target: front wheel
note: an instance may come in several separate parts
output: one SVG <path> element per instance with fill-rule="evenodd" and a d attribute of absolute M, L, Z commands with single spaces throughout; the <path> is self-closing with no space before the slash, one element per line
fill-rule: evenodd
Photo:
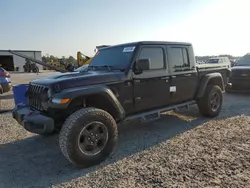
<path fill-rule="evenodd" d="M 78 167 L 87 167 L 98 164 L 106 159 L 113 151 L 116 145 L 118 137 L 118 132 L 116 123 L 112 116 L 108 113 L 100 109 L 94 108 L 85 108 L 77 111 L 68 117 L 61 129 L 59 136 L 59 142 L 60 148 L 64 156 L 73 164 Z"/>
<path fill-rule="evenodd" d="M 199 99 L 198 99 L 197 103 L 201 114 L 206 117 L 214 117 L 218 116 L 221 110 L 223 99 L 222 91 L 220 87 L 217 85 L 208 85 L 205 91 L 205 93 L 203 97 Z"/>

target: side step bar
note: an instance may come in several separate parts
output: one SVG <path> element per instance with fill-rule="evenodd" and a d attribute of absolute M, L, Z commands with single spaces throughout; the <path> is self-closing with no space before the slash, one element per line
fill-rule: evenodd
<path fill-rule="evenodd" d="M 168 106 L 163 108 L 157 109 L 150 111 L 133 115 L 129 116 L 128 117 L 124 119 L 125 122 L 137 119 L 141 119 L 142 121 L 146 121 L 158 119 L 160 118 L 160 114 L 164 112 L 179 108 L 183 107 L 187 107 L 188 109 L 189 105 L 192 105 L 196 103 L 193 99 L 192 101 L 190 101 L 183 103 L 175 105 Z"/>

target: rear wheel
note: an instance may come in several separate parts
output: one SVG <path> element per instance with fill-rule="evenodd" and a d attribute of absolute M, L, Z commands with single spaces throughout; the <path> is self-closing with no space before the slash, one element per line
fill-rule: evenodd
<path fill-rule="evenodd" d="M 220 113 L 222 105 L 223 99 L 222 92 L 221 88 L 217 85 L 208 85 L 205 91 L 205 92 L 204 96 L 197 101 L 200 112 L 203 116 L 210 117 L 216 117 Z"/>
<path fill-rule="evenodd" d="M 77 111 L 68 117 L 63 126 L 60 132 L 59 138 L 59 142 L 61 150 L 64 156 L 73 164 L 78 167 L 87 167 L 98 164 L 107 158 L 113 151 L 116 145 L 118 137 L 118 134 L 116 122 L 110 114 L 100 109 L 92 108 L 85 108 Z"/>

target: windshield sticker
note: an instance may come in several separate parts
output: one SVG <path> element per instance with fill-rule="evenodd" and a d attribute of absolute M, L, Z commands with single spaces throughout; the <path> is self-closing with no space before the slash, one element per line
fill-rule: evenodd
<path fill-rule="evenodd" d="M 134 46 L 132 47 L 125 47 L 123 50 L 123 52 L 133 52 L 135 48 Z"/>

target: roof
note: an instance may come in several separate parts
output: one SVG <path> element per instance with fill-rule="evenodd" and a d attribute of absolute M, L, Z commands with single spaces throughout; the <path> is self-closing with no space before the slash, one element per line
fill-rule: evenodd
<path fill-rule="evenodd" d="M 141 41 L 137 43 L 144 44 L 166 44 L 181 45 L 191 45 L 191 43 L 185 42 L 180 42 L 166 41 Z"/>
<path fill-rule="evenodd" d="M 43 51 L 31 50 L 13 50 L 11 51 L 20 52 L 41 52 Z M 9 50 L 0 50 L 0 52 L 9 52 Z"/>
<path fill-rule="evenodd" d="M 175 45 L 186 45 L 190 46 L 191 44 L 192 43 L 183 42 L 179 42 L 163 41 L 138 41 L 136 42 L 125 43 L 114 45 L 112 45 L 108 47 L 106 47 L 106 49 L 109 48 L 121 46 L 129 46 L 134 45 L 132 46 L 143 45 L 164 45 L 168 44 Z"/>
<path fill-rule="evenodd" d="M 95 47 L 98 49 L 99 48 L 109 47 L 111 45 L 100 45 Z"/>

